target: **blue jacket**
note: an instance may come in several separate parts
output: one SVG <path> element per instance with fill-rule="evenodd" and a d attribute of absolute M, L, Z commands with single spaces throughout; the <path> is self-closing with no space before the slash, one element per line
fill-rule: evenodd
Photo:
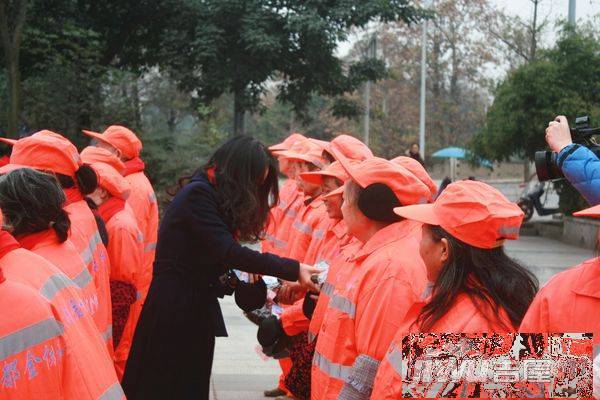
<path fill-rule="evenodd" d="M 586 147 L 576 144 L 571 144 L 563 149 L 558 156 L 558 164 L 567 179 L 576 189 L 592 206 L 600 204 L 600 159 L 591 151 Z"/>

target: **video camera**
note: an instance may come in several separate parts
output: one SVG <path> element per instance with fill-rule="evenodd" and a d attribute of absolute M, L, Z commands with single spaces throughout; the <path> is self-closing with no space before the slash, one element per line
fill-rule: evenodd
<path fill-rule="evenodd" d="M 570 129 L 573 143 L 579 144 L 588 148 L 600 158 L 600 146 L 592 139 L 594 135 L 600 134 L 600 128 L 591 128 L 589 116 L 576 117 L 575 123 L 575 127 Z M 539 182 L 550 180 L 564 178 L 563 174 L 557 163 L 558 153 L 550 151 L 539 151 L 535 153 L 535 165 Z"/>

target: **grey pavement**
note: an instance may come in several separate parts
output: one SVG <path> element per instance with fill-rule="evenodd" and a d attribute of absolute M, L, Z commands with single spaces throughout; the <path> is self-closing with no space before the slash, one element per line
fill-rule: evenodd
<path fill-rule="evenodd" d="M 265 399 L 262 394 L 263 390 L 275 387 L 278 379 L 279 369 L 276 361 L 261 357 L 257 348 L 256 333 L 256 327 L 244 317 L 232 298 L 229 297 L 221 301 L 221 303 L 229 334 L 229 338 L 218 338 L 215 351 L 215 357 L 213 369 L 211 399 L 218 400 L 256 400 Z M 519 241 L 507 243 L 507 252 L 528 267 L 538 278 L 542 284 L 552 275 L 592 257 L 594 252 L 552 240 L 539 237 L 522 237 Z"/>

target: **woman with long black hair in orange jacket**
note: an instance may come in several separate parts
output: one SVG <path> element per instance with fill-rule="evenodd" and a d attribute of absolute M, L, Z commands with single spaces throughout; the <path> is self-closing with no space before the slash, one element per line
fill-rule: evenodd
<path fill-rule="evenodd" d="M 157 398 L 190 399 L 208 399 L 215 336 L 226 336 L 225 326 L 217 298 L 227 294 L 231 281 L 224 278 L 230 269 L 237 269 L 252 273 L 271 275 L 292 281 L 297 280 L 309 288 L 315 288 L 309 277 L 319 270 L 292 260 L 252 250 L 238 243 L 259 240 L 265 227 L 271 204 L 270 199 L 278 200 L 277 163 L 265 146 L 257 140 L 246 136 L 238 136 L 223 144 L 202 168 L 177 193 L 165 213 L 159 231 L 153 280 L 136 329 L 123 380 L 127 398 L 131 400 Z"/>

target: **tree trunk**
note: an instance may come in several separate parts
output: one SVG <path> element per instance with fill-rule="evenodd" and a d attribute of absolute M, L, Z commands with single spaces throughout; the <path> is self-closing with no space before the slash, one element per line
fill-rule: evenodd
<path fill-rule="evenodd" d="M 26 16 L 27 0 L 16 1 L 14 5 L 15 11 L 13 16 L 7 8 L 7 2 L 4 0 L 0 0 L 0 37 L 3 49 L 6 65 L 6 69 L 8 81 L 7 85 L 9 102 L 8 123 L 8 137 L 16 137 L 18 132 L 18 123 L 20 111 L 21 84 L 20 75 L 20 50 L 23 28 Z M 9 15 L 12 20 L 9 22 Z"/>
<path fill-rule="evenodd" d="M 141 131 L 142 125 L 142 121 L 141 112 L 139 91 L 138 80 L 139 79 L 136 75 L 133 80 L 132 87 L 132 97 L 134 112 L 135 128 Z"/>
<path fill-rule="evenodd" d="M 234 117 L 233 136 L 245 135 L 245 110 L 243 104 L 243 90 L 236 89 L 234 93 Z"/>
<path fill-rule="evenodd" d="M 18 57 L 14 60 L 13 57 L 7 57 L 8 82 L 9 98 L 8 127 L 8 136 L 14 138 L 18 137 L 18 126 L 20 107 L 20 98 L 21 90 L 20 73 Z"/>

